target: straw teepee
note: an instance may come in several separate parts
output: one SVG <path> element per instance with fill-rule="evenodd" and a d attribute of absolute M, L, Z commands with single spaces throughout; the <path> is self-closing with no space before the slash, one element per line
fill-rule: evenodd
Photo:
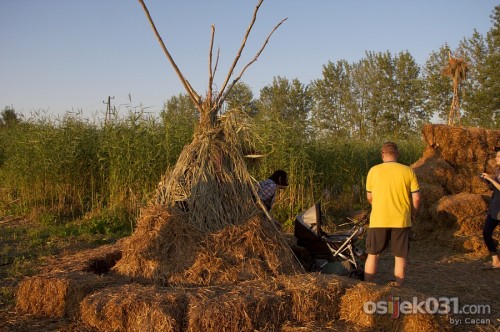
<path fill-rule="evenodd" d="M 468 69 L 468 65 L 463 58 L 454 58 L 450 51 L 449 56 L 449 60 L 447 66 L 442 70 L 442 74 L 447 77 L 451 78 L 453 82 L 453 96 L 449 114 L 448 119 L 448 125 L 454 125 L 456 121 L 460 124 L 460 96 L 459 94 L 461 86 L 462 81 L 466 80 Z"/>
<path fill-rule="evenodd" d="M 197 229 L 208 231 L 220 230 L 226 226 L 240 223 L 247 220 L 259 210 L 256 203 L 255 182 L 249 174 L 243 161 L 239 136 L 242 126 L 230 113 L 220 117 L 220 111 L 227 96 L 249 66 L 256 61 L 264 49 L 273 33 L 286 19 L 284 19 L 275 26 L 255 56 L 241 71 L 237 77 L 231 80 L 254 23 L 263 0 L 259 0 L 254 10 L 252 19 L 247 29 L 237 54 L 219 91 L 213 91 L 215 73 L 217 69 L 218 53 L 214 64 L 213 57 L 213 46 L 215 31 L 213 24 L 209 53 L 209 67 L 208 90 L 205 96 L 201 96 L 195 91 L 179 69 L 162 40 L 143 0 L 139 0 L 163 50 L 177 74 L 189 96 L 200 112 L 200 120 L 191 143 L 183 149 L 174 168 L 168 171 L 163 180 L 159 185 L 153 203 L 165 206 L 188 214 L 189 223 Z"/>

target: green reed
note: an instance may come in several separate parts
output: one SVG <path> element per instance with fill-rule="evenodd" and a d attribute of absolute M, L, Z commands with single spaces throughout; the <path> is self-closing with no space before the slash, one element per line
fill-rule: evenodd
<path fill-rule="evenodd" d="M 0 128 L 0 215 L 32 214 L 39 215 L 53 223 L 106 214 L 105 225 L 97 225 L 94 229 L 114 229 L 107 226 L 113 218 L 109 217 L 109 213 L 137 215 L 139 207 L 147 203 L 163 174 L 176 160 L 176 156 L 191 139 L 187 133 L 191 133 L 194 123 L 183 123 L 180 129 L 176 121 L 167 117 L 159 119 L 140 112 L 130 112 L 127 116 L 104 124 L 89 121 L 73 116 L 67 116 L 61 119 L 35 118 L 13 126 Z M 273 125 L 261 124 L 257 149 L 268 156 L 249 163 L 248 169 L 257 181 L 267 178 L 275 170 L 280 168 L 289 172 L 290 184 L 288 189 L 280 193 L 274 213 L 279 221 L 291 220 L 299 213 L 321 198 L 326 189 L 330 194 L 329 199 L 323 198 L 324 203 L 335 211 L 360 209 L 366 206 L 364 183 L 369 168 L 380 161 L 380 148 L 382 141 L 358 141 L 343 139 L 319 141 L 311 139 L 305 135 L 282 124 Z M 418 139 L 399 142 L 402 163 L 410 165 L 422 155 L 423 143 Z"/>

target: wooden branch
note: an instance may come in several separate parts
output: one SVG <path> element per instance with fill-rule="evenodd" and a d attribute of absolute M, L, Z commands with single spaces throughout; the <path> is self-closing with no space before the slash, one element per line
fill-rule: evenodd
<path fill-rule="evenodd" d="M 191 99 L 201 112 L 201 101 L 199 96 L 189 83 L 185 78 L 173 59 L 166 47 L 160 35 L 159 34 L 147 8 L 143 0 L 138 0 L 142 6 L 146 15 L 155 34 L 165 54 L 169 60 L 174 69 Z"/>
<path fill-rule="evenodd" d="M 256 20 L 256 18 L 259 8 L 264 0 L 259 0 L 258 4 L 257 5 L 254 10 L 252 19 L 246 31 L 243 41 L 235 58 L 232 64 L 225 80 L 220 90 L 219 96 L 218 96 L 217 100 L 220 100 L 220 97 L 223 93 L 229 81 L 241 55 L 244 48 L 249 35 Z"/>
<path fill-rule="evenodd" d="M 212 30 L 211 39 L 209 51 L 209 74 L 208 91 L 207 98 L 210 98 L 210 102 L 211 102 L 212 94 L 212 87 L 214 76 L 214 74 L 212 66 L 212 56 L 213 46 L 215 31 L 215 25 L 212 25 L 211 28 Z"/>
<path fill-rule="evenodd" d="M 288 19 L 286 18 L 285 18 L 277 24 L 268 36 L 265 41 L 261 48 L 250 62 L 244 67 L 236 78 L 232 82 L 228 87 L 218 98 L 216 104 L 222 104 L 227 96 L 230 92 L 234 86 L 241 78 L 244 73 L 249 66 L 256 62 L 258 58 L 268 43 L 272 35 L 279 27 L 282 24 Z"/>

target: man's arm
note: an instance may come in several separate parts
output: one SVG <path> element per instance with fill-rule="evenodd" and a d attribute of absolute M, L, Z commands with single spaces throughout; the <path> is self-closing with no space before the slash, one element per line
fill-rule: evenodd
<path fill-rule="evenodd" d="M 366 195 L 367 195 L 367 199 L 370 204 L 372 204 L 372 194 L 371 192 L 367 192 Z"/>
<path fill-rule="evenodd" d="M 412 201 L 412 209 L 411 216 L 412 220 L 414 220 L 419 209 L 421 204 L 421 196 L 420 191 L 416 191 L 411 193 Z"/>

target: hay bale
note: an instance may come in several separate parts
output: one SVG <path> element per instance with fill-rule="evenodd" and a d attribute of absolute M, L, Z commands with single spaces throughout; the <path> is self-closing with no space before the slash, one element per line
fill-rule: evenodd
<path fill-rule="evenodd" d="M 457 251 L 466 252 L 478 253 L 485 256 L 490 256 L 489 252 L 484 242 L 482 235 L 455 235 L 451 242 L 451 247 Z M 498 230 L 494 236 L 498 237 L 500 232 Z M 496 242 L 498 246 L 498 241 L 496 241 Z"/>
<path fill-rule="evenodd" d="M 78 315 L 79 310 L 79 302 L 88 294 L 98 289 L 114 284 L 119 284 L 125 282 L 123 278 L 108 273 L 111 268 L 121 256 L 119 245 L 106 245 L 95 249 L 85 250 L 75 254 L 57 258 L 50 261 L 38 276 L 26 278 L 20 282 L 16 296 L 16 307 L 21 312 L 40 316 L 59 317 Z"/>
<path fill-rule="evenodd" d="M 79 313 L 79 304 L 86 296 L 94 291 L 119 282 L 117 279 L 81 272 L 71 272 L 67 273 L 58 273 L 46 275 L 40 275 L 24 279 L 20 284 L 16 296 L 16 307 L 19 312 L 23 313 L 27 313 L 38 316 L 46 316 L 59 318 L 77 316 Z"/>
<path fill-rule="evenodd" d="M 224 287 L 213 287 L 201 289 L 190 296 L 190 303 L 188 313 L 188 331 L 256 331 L 280 331 L 290 310 L 290 302 L 287 298 L 286 293 L 273 290 L 269 282 L 255 281 L 232 286 Z"/>
<path fill-rule="evenodd" d="M 500 130 L 490 130 L 482 128 L 471 128 L 443 125 L 428 124 L 423 127 L 422 131 L 423 137 L 429 147 L 433 148 L 435 156 L 444 160 L 452 165 L 468 165 L 476 172 L 481 170 L 486 164 L 495 147 L 500 146 Z"/>
<path fill-rule="evenodd" d="M 86 297 L 81 304 L 81 318 L 87 325 L 101 331 L 183 331 L 185 317 L 187 309 L 187 294 L 185 290 L 179 289 L 160 288 L 151 286 L 143 286 L 135 284 L 107 288 Z"/>
<path fill-rule="evenodd" d="M 434 185 L 440 185 L 447 190 L 449 183 L 453 181 L 454 171 L 453 167 L 449 163 L 442 159 L 435 156 L 430 157 L 423 157 L 418 160 L 413 164 L 411 166 L 414 170 L 419 180 L 419 183 L 426 183 Z"/>
<path fill-rule="evenodd" d="M 486 203 L 481 195 L 464 193 L 454 195 L 446 196 L 439 200 L 435 208 L 435 212 L 434 219 L 436 220 L 436 224 L 446 228 L 453 227 L 457 230 L 457 235 L 476 235 L 482 232 L 482 228 L 484 223 L 487 207 Z"/>
<path fill-rule="evenodd" d="M 64 256 L 58 256 L 48 261 L 43 269 L 42 268 L 41 274 L 47 274 L 59 272 L 74 272 L 78 271 L 83 272 L 89 272 L 97 274 L 106 274 L 116 263 L 122 256 L 121 242 L 118 243 L 106 245 L 91 249 L 83 250 L 73 254 Z"/>
<path fill-rule="evenodd" d="M 357 285 L 347 290 L 341 299 L 340 318 L 349 323 L 356 324 L 371 330 L 394 331 L 444 331 L 451 330 L 448 317 L 444 315 L 436 315 L 418 313 L 414 314 L 401 314 L 396 317 L 391 317 L 394 311 L 390 304 L 406 301 L 412 303 L 415 297 L 418 304 L 421 301 L 426 301 L 429 297 L 411 290 L 402 288 L 395 288 L 388 286 L 380 286 L 369 283 L 358 283 Z M 368 313 L 363 311 L 367 303 L 376 303 L 383 300 L 388 306 L 387 314 Z"/>
<path fill-rule="evenodd" d="M 323 326 L 339 320 L 340 304 L 340 300 L 348 288 L 353 287 L 358 281 L 337 276 L 317 273 L 309 273 L 290 276 L 281 276 L 276 279 L 276 287 L 289 295 L 291 309 L 288 319 L 293 325 L 302 325 Z"/>

